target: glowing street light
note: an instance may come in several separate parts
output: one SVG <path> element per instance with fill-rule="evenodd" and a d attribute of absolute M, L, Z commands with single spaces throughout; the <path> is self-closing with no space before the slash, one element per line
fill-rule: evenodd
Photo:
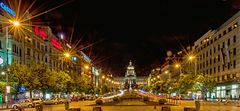
<path fill-rule="evenodd" d="M 64 53 L 64 56 L 68 58 L 71 56 L 69 53 Z"/>
<path fill-rule="evenodd" d="M 188 58 L 190 61 L 196 58 L 194 57 L 196 56 L 189 56 Z"/>
<path fill-rule="evenodd" d="M 102 79 L 106 78 L 104 77 L 106 76 L 102 76 Z"/>
<path fill-rule="evenodd" d="M 176 64 L 175 67 L 178 68 L 180 67 L 180 64 Z"/>
<path fill-rule="evenodd" d="M 85 69 L 89 69 L 89 66 L 87 65 L 84 66 Z"/>

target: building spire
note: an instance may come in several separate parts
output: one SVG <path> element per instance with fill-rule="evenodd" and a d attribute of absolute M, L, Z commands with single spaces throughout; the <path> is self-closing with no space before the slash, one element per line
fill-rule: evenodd
<path fill-rule="evenodd" d="M 131 60 L 130 60 L 129 64 L 131 67 L 132 63 Z"/>

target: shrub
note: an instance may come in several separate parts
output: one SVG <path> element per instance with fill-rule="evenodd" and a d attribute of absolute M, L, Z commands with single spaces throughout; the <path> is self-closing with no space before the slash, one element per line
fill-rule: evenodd
<path fill-rule="evenodd" d="M 120 100 L 119 99 L 118 97 L 114 97 L 113 100 L 114 101 L 116 102 Z"/>
<path fill-rule="evenodd" d="M 149 98 L 146 96 L 144 96 L 143 99 L 143 101 L 149 101 Z"/>
<path fill-rule="evenodd" d="M 104 102 L 102 100 L 98 99 L 97 101 L 96 99 L 96 104 L 99 105 L 100 105 Z"/>
<path fill-rule="evenodd" d="M 160 99 L 159 102 L 159 104 L 165 104 L 167 102 L 166 99 Z"/>

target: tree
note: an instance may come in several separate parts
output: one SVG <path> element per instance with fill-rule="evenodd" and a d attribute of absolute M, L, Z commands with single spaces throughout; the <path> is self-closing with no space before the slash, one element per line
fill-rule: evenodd
<path fill-rule="evenodd" d="M 191 90 L 193 86 L 195 81 L 194 80 L 194 76 L 191 74 L 181 74 L 180 77 L 179 81 L 178 79 L 178 84 L 175 84 L 178 86 L 176 88 L 180 90 L 178 90 L 179 94 L 183 94 L 187 93 L 187 91 Z"/>
<path fill-rule="evenodd" d="M 210 75 L 206 75 L 200 74 L 195 77 L 195 81 L 193 87 L 194 91 L 201 91 L 202 94 L 205 100 L 208 98 L 206 98 L 207 96 L 207 92 L 209 92 L 213 91 L 213 90 L 216 85 L 216 83 L 214 79 L 214 76 Z"/>

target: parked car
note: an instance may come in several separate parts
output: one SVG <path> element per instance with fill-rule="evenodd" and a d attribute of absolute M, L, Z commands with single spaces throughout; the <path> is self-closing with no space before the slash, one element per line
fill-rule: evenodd
<path fill-rule="evenodd" d="M 30 100 L 34 105 L 43 103 L 43 100 L 40 98 L 31 98 Z"/>
<path fill-rule="evenodd" d="M 54 98 L 46 100 L 45 101 L 44 99 L 43 104 L 48 105 L 58 104 L 58 100 Z"/>
<path fill-rule="evenodd" d="M 18 101 L 18 102 L 12 105 L 13 110 L 14 109 L 17 109 L 18 107 L 22 107 L 26 108 L 27 107 L 31 108 L 35 106 L 34 105 L 31 101 L 27 99 L 27 100 Z"/>
<path fill-rule="evenodd" d="M 58 104 L 64 104 L 62 103 L 66 102 L 67 99 L 57 98 L 52 98 L 58 102 Z M 68 102 L 69 102 L 69 101 L 68 100 Z"/>

